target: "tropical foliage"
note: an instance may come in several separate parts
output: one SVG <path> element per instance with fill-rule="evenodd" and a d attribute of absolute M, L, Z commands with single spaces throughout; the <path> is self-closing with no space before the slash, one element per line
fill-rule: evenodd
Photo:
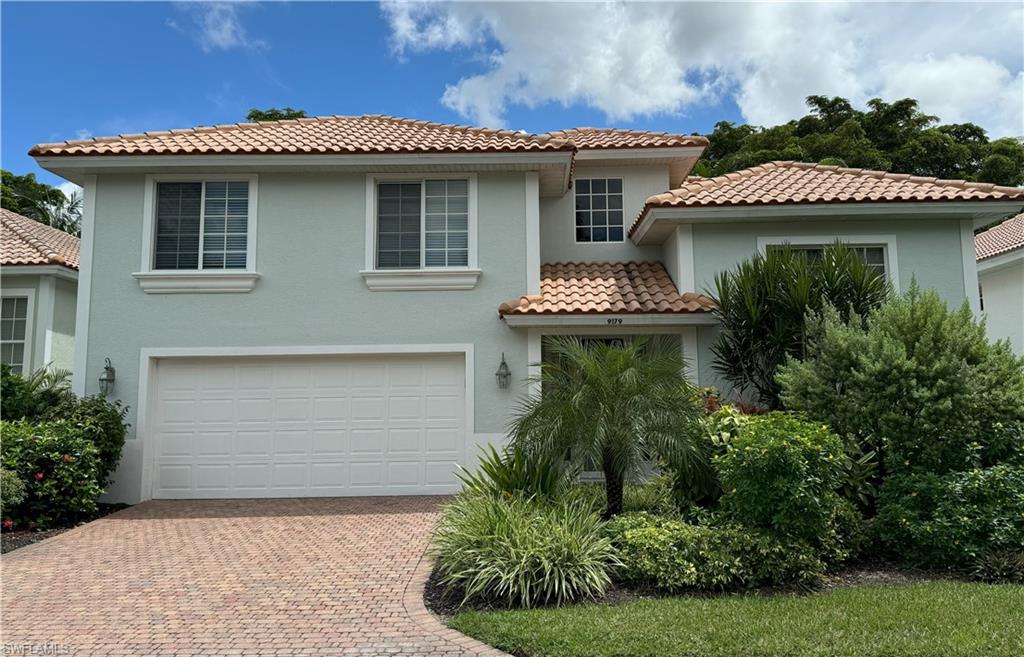
<path fill-rule="evenodd" d="M 792 160 L 898 172 L 949 179 L 961 179 L 1014 186 L 1024 184 L 1024 144 L 1018 136 L 990 140 L 984 129 L 974 124 L 940 124 L 938 117 L 922 113 L 917 101 L 909 98 L 888 102 L 876 98 L 868 101 L 866 111 L 856 110 L 846 98 L 815 95 L 806 98 L 810 113 L 801 118 L 778 126 L 765 127 L 719 122 L 709 136 L 710 144 L 694 172 L 700 175 L 713 176 L 776 160 Z"/>
<path fill-rule="evenodd" d="M 600 519 L 591 506 L 579 500 L 563 500 L 548 502 L 524 495 L 498 495 L 462 494 L 446 507 L 435 534 L 432 550 L 441 582 L 448 589 L 462 592 L 464 602 L 471 599 L 527 607 L 543 604 L 557 604 L 601 595 L 610 583 L 609 571 L 617 562 L 609 539 L 602 534 Z"/>
<path fill-rule="evenodd" d="M 69 196 L 56 187 L 37 181 L 34 172 L 20 176 L 6 170 L 2 170 L 2 187 L 0 187 L 0 202 L 4 208 L 76 236 L 80 236 L 80 227 L 82 208 L 82 196 L 76 193 Z"/>
<path fill-rule="evenodd" d="M 517 412 L 510 431 L 512 446 L 527 453 L 573 459 L 577 464 L 596 463 L 604 475 L 607 503 L 605 518 L 622 511 L 624 482 L 638 477 L 652 460 L 660 458 L 682 472 L 701 471 L 707 467 L 700 444 L 701 403 L 697 391 L 683 378 L 684 364 L 679 347 L 644 339 L 629 340 L 621 344 L 583 341 L 575 337 L 553 338 L 548 345 L 551 358 L 541 365 L 540 375 L 534 382 L 541 392 L 528 398 Z"/>
<path fill-rule="evenodd" d="M 864 315 L 887 299 L 890 288 L 884 274 L 866 264 L 856 252 L 839 242 L 824 248 L 820 258 L 809 258 L 805 252 L 787 247 L 772 249 L 741 262 L 736 268 L 719 273 L 715 280 L 715 313 L 720 322 L 720 331 L 712 349 L 716 359 L 714 366 L 738 391 L 752 391 L 762 403 L 772 408 L 780 408 L 779 386 L 774 374 L 789 356 L 806 356 L 808 338 L 807 315 L 829 305 L 839 309 L 843 316 Z"/>

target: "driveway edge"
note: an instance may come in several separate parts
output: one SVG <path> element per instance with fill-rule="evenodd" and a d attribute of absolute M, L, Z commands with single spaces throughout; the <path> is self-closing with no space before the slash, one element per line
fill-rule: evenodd
<path fill-rule="evenodd" d="M 436 616 L 426 608 L 423 597 L 426 584 L 432 571 L 432 562 L 424 550 L 406 588 L 403 602 L 407 615 L 426 632 L 460 647 L 470 653 L 483 657 L 512 657 L 508 654 L 448 627 Z"/>

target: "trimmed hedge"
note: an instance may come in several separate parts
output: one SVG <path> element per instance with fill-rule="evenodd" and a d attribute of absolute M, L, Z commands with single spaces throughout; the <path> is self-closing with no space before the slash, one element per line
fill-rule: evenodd
<path fill-rule="evenodd" d="M 97 502 L 102 490 L 96 481 L 99 465 L 98 451 L 91 441 L 83 436 L 80 429 L 67 422 L 33 424 L 23 421 L 13 422 L 1 421 L 0 426 L 0 464 L 17 475 L 26 485 L 25 499 L 9 511 L 4 509 L 5 518 L 10 518 L 17 525 L 40 529 L 73 523 L 97 510 Z"/>
<path fill-rule="evenodd" d="M 653 586 L 665 592 L 680 592 L 688 589 L 709 590 L 728 590 L 780 584 L 812 584 L 823 576 L 826 567 L 809 545 L 795 541 L 783 542 L 765 533 L 736 526 L 700 526 L 645 513 L 622 514 L 607 523 L 604 532 L 611 540 L 622 565 L 614 570 L 615 579 L 626 583 Z"/>

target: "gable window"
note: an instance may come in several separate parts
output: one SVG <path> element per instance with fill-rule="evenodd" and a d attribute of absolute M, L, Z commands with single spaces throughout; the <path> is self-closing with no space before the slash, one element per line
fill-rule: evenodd
<path fill-rule="evenodd" d="M 577 243 L 608 242 L 622 242 L 624 238 L 623 209 L 623 182 L 621 178 L 591 178 L 575 180 L 575 233 Z"/>
<path fill-rule="evenodd" d="M 378 269 L 407 269 L 467 267 L 469 263 L 469 181 L 462 179 L 445 179 L 414 182 L 380 182 L 377 186 L 377 252 L 376 265 Z"/>
<path fill-rule="evenodd" d="M 158 182 L 156 194 L 156 229 L 153 270 L 246 269 L 248 264 L 249 181 L 209 181 L 201 182 Z"/>
<path fill-rule="evenodd" d="M 4 296 L 0 302 L 0 362 L 9 365 L 13 372 L 20 374 L 26 372 L 28 361 L 29 311 L 29 296 Z"/>

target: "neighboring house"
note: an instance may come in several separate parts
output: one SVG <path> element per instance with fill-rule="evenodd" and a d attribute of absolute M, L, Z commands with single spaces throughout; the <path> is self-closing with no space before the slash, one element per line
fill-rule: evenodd
<path fill-rule="evenodd" d="M 5 209 L 0 209 L 0 327 L 0 362 L 9 364 L 15 372 L 27 374 L 41 368 L 72 370 L 74 363 L 74 347 L 76 323 L 76 301 L 79 261 L 79 239 L 66 233 Z"/>
<path fill-rule="evenodd" d="M 978 303 L 973 229 L 1022 210 L 1024 190 L 815 165 L 775 163 L 713 179 L 688 177 L 708 142 L 704 137 L 590 128 L 538 135 L 364 115 L 199 128 L 39 145 L 30 152 L 43 167 L 85 187 L 82 286 L 75 389 L 94 394 L 107 357 L 117 371 L 112 394 L 131 406 L 131 429 L 112 499 L 446 493 L 458 489 L 455 462 L 471 467 L 480 444 L 500 441 L 549 334 L 576 334 L 598 339 L 640 334 L 671 336 L 690 361 L 689 377 L 703 385 L 723 385 L 712 369 L 710 348 L 716 329 L 707 293 L 716 273 L 771 245 L 790 243 L 810 250 L 843 238 L 905 290 L 913 277 L 953 303 Z"/>
<path fill-rule="evenodd" d="M 1024 214 L 1019 214 L 975 236 L 975 248 L 982 306 L 990 339 L 1007 339 L 1017 354 L 1024 354 Z"/>

